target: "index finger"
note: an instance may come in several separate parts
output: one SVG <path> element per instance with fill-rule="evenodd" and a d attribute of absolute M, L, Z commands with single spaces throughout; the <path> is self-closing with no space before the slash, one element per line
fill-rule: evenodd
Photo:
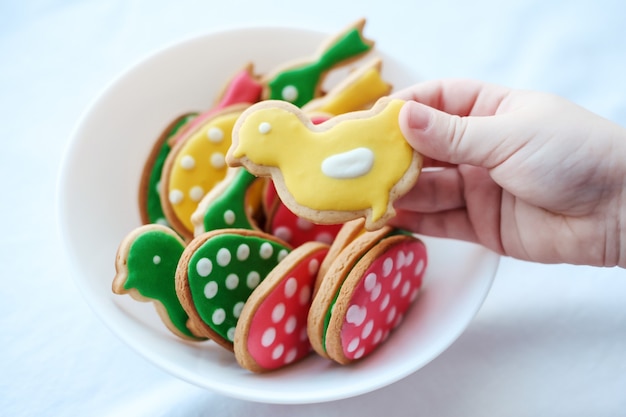
<path fill-rule="evenodd" d="M 496 114 L 501 103 L 511 90 L 502 86 L 469 79 L 443 79 L 441 80 L 431 80 L 419 83 L 394 93 L 392 97 L 410 101 L 416 101 L 452 115 L 465 116 L 490 116 Z"/>

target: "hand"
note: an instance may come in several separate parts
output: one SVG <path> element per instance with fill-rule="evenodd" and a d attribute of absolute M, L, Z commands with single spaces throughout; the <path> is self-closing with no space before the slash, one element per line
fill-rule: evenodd
<path fill-rule="evenodd" d="M 395 94 L 397 98 L 408 100 L 399 116 L 402 130 L 411 146 L 425 156 L 425 166 L 415 187 L 396 203 L 397 214 L 394 225 L 422 234 L 459 239 L 479 243 L 501 254 L 532 261 L 548 263 L 567 263 L 626 267 L 626 129 L 596 115 L 562 98 L 543 93 L 516 90 L 469 80 L 444 80 L 421 83 Z"/>

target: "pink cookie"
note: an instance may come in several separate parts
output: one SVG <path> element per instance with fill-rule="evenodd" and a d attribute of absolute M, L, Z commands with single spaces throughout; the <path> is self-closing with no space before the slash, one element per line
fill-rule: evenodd
<path fill-rule="evenodd" d="M 392 233 L 381 239 L 361 256 L 348 266 L 349 271 L 341 283 L 337 295 L 323 305 L 321 321 L 324 327 L 322 342 L 322 347 L 328 357 L 343 365 L 365 357 L 387 340 L 392 330 L 400 324 L 406 312 L 418 295 L 427 263 L 426 248 L 420 240 L 411 235 Z M 340 255 L 335 262 L 345 262 Z M 315 298 L 321 297 L 324 286 Z M 331 266 L 330 273 L 334 270 Z"/>
<path fill-rule="evenodd" d="M 254 291 L 243 307 L 235 333 L 234 348 L 236 359 L 241 366 L 255 372 L 263 372 L 278 369 L 295 362 L 309 355 L 312 351 L 307 335 L 307 318 L 316 277 L 321 263 L 328 250 L 328 246 L 318 242 L 309 242 L 292 251 L 266 278 Z"/>

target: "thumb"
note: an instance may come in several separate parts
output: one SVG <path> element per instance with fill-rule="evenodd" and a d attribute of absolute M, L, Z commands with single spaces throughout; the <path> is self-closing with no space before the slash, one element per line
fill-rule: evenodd
<path fill-rule="evenodd" d="M 505 137 L 498 132 L 502 131 L 498 116 L 469 116 L 463 117 L 446 113 L 414 101 L 407 101 L 403 106 L 399 115 L 399 124 L 406 139 L 415 150 L 424 155 L 438 161 L 454 164 L 467 164 L 489 168 L 496 165 L 504 155 L 496 155 L 498 148 L 496 141 Z"/>

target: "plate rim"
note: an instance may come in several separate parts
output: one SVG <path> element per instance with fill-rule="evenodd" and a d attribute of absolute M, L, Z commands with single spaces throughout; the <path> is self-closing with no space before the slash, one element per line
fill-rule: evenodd
<path fill-rule="evenodd" d="M 267 399 L 267 392 L 251 389 L 232 389 L 218 383 L 208 385 L 195 375 L 190 375 L 171 361 L 163 361 L 155 351 L 135 340 L 130 340 L 121 334 L 112 316 L 108 315 L 103 303 L 94 300 L 91 291 L 81 277 L 84 273 L 79 266 L 80 262 L 74 241 L 70 238 L 67 226 L 70 221 L 68 217 L 68 198 L 71 192 L 69 188 L 72 162 L 77 157 L 76 153 L 81 142 L 81 132 L 87 128 L 89 120 L 99 103 L 105 99 L 112 89 L 133 71 L 138 71 L 140 66 L 148 65 L 150 61 L 192 42 L 201 42 L 206 38 L 230 35 L 244 31 L 251 33 L 261 30 L 298 31 L 304 36 L 316 36 L 321 38 L 328 35 L 312 29 L 287 26 L 259 26 L 236 27 L 205 32 L 187 37 L 170 43 L 138 59 L 107 83 L 86 108 L 78 120 L 64 150 L 57 179 L 56 208 L 57 229 L 73 280 L 87 304 L 99 319 L 116 337 L 154 365 L 177 377 L 193 384 L 233 398 L 267 403 L 284 404 L 300 404 L 332 401 L 352 397 L 373 391 L 403 379 L 431 361 L 452 345 L 465 330 L 481 307 L 496 276 L 500 260 L 500 256 L 482 247 L 493 271 L 483 283 L 485 287 L 482 298 L 471 315 L 467 317 L 467 323 L 462 326 L 443 350 L 435 352 L 416 369 L 407 369 L 403 372 L 395 374 L 393 378 L 382 379 L 379 383 L 343 392 L 326 393 L 326 392 L 309 393 L 293 398 L 275 396 Z M 401 61 L 393 58 L 396 64 L 406 66 Z"/>

